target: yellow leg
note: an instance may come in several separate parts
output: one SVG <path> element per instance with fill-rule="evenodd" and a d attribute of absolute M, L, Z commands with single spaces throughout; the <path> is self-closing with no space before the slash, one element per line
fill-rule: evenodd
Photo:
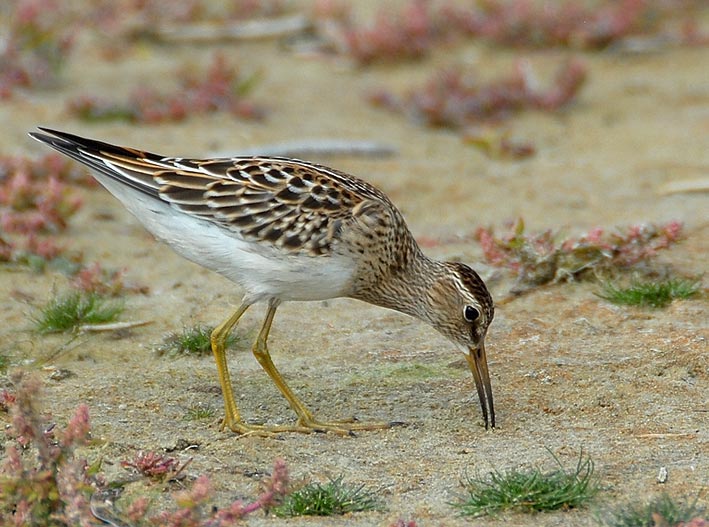
<path fill-rule="evenodd" d="M 238 429 L 243 425 L 241 420 L 239 411 L 234 398 L 233 390 L 228 369 L 225 350 L 225 345 L 227 337 L 240 318 L 251 305 L 243 302 L 233 315 L 214 329 L 210 337 L 212 350 L 214 355 L 225 406 L 225 416 L 220 429 L 227 427 L 236 432 L 242 431 Z"/>
<path fill-rule="evenodd" d="M 236 433 L 244 435 L 259 435 L 268 436 L 275 433 L 292 431 L 299 432 L 312 432 L 312 429 L 299 426 L 268 427 L 257 425 L 251 425 L 243 422 L 236 404 L 226 358 L 225 345 L 228 335 L 251 304 L 243 303 L 231 316 L 231 317 L 215 328 L 210 337 L 212 350 L 214 355 L 225 406 L 225 416 L 221 424 L 221 430 L 228 428 Z M 266 329 L 262 328 L 258 338 L 266 339 L 275 313 L 275 307 L 271 312 L 270 310 L 264 325 L 268 324 Z M 308 412 L 301 403 L 299 404 L 303 411 Z"/>
<path fill-rule="evenodd" d="M 344 435 L 349 435 L 355 430 L 369 430 L 387 428 L 392 425 L 388 423 L 348 423 L 344 422 L 332 423 L 321 422 L 315 419 L 313 415 L 289 387 L 273 363 L 267 347 L 267 341 L 271 327 L 279 302 L 271 301 L 265 318 L 258 336 L 252 349 L 254 356 L 286 399 L 299 418 L 297 424 L 289 431 L 306 432 L 318 431 L 323 432 L 332 432 Z M 282 428 L 274 431 L 286 430 Z"/>

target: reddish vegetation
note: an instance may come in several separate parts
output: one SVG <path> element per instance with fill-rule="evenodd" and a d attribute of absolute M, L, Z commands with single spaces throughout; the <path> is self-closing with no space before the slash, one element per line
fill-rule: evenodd
<path fill-rule="evenodd" d="M 0 175 L 2 184 L 0 188 L 0 225 L 5 232 L 22 233 L 57 232 L 66 228 L 68 219 L 81 207 L 81 199 L 74 195 L 65 181 L 70 178 L 73 171 L 73 165 L 53 154 L 49 154 L 37 161 L 32 161 L 26 158 L 14 157 L 0 158 Z"/>
<path fill-rule="evenodd" d="M 9 23 L 2 28 L 6 31 L 0 44 L 0 100 L 10 98 L 17 88 L 28 88 L 48 86 L 56 81 L 56 77 L 73 46 L 73 27 L 69 22 L 67 12 L 63 2 L 55 0 L 15 0 L 8 3 L 8 7 L 1 10 Z"/>
<path fill-rule="evenodd" d="M 176 477 L 184 468 L 188 462 L 181 465 L 177 459 L 154 452 L 147 452 L 139 451 L 132 461 L 121 461 L 121 466 L 125 468 L 132 468 L 145 477 L 159 479 L 168 479 Z"/>
<path fill-rule="evenodd" d="M 417 527 L 416 521 L 415 520 L 411 520 L 407 521 L 402 519 L 398 519 L 396 522 L 391 524 L 390 527 Z"/>
<path fill-rule="evenodd" d="M 577 60 L 571 60 L 560 69 L 551 87 L 545 91 L 537 89 L 529 64 L 521 60 L 509 77 L 486 83 L 480 82 L 473 71 L 455 68 L 436 73 L 423 87 L 411 90 L 403 99 L 384 90 L 370 95 L 370 101 L 374 104 L 408 115 L 414 120 L 423 122 L 431 126 L 440 126 L 459 128 L 481 121 L 500 120 L 525 109 L 553 111 L 571 102 L 577 94 L 586 77 L 586 67 Z"/>
<path fill-rule="evenodd" d="M 0 411 L 4 412 L 8 412 L 12 406 L 16 403 L 16 396 L 12 393 L 7 390 L 8 389 L 3 389 L 0 393 Z"/>
<path fill-rule="evenodd" d="M 0 395 L 0 408 L 10 413 L 10 425 L 6 431 L 9 441 L 0 470 L 0 524 L 33 527 L 51 525 L 58 526 L 92 525 L 99 523 L 91 511 L 92 497 L 105 492 L 110 487 L 102 474 L 96 474 L 96 468 L 77 456 L 77 448 L 86 445 L 91 437 L 88 407 L 81 404 L 64 429 L 52 423 L 39 410 L 37 401 L 40 389 L 39 381 L 16 374 L 12 380 L 17 390 L 14 395 L 4 390 Z M 175 494 L 177 509 L 148 517 L 148 498 L 139 498 L 126 505 L 122 514 L 133 524 L 160 525 L 166 527 L 225 527 L 255 511 L 267 509 L 277 503 L 287 493 L 289 478 L 284 460 L 276 459 L 272 474 L 255 500 L 250 502 L 236 501 L 221 509 L 214 508 L 209 502 L 212 495 L 211 483 L 206 476 L 197 477 L 190 489 Z M 151 457 L 138 455 L 138 468 L 148 468 L 158 475 L 168 473 L 175 468 L 174 460 L 156 454 Z"/>
<path fill-rule="evenodd" d="M 411 0 L 396 11 L 389 7 L 379 12 L 369 26 L 358 25 L 351 14 L 350 5 L 334 0 L 321 0 L 316 3 L 315 18 L 325 41 L 337 52 L 352 57 L 357 63 L 365 65 L 378 61 L 393 61 L 417 59 L 426 55 L 435 47 L 462 39 L 481 39 L 503 45 L 522 47 L 543 47 L 560 46 L 585 49 L 599 49 L 630 36 L 670 31 L 670 40 L 690 45 L 707 45 L 709 35 L 699 27 L 692 13 L 703 6 L 701 1 L 626 0 L 602 2 L 591 7 L 578 0 L 560 2 L 525 0 L 485 0 L 468 7 L 452 2 L 435 3 L 424 0 Z M 151 34 L 155 27 L 210 21 L 240 20 L 283 13 L 285 3 L 279 0 L 264 2 L 245 0 L 227 3 L 228 7 L 216 8 L 203 0 L 166 3 L 158 0 L 96 0 L 74 11 L 70 3 L 53 0 L 15 0 L 3 11 L 6 37 L 0 44 L 0 99 L 11 98 L 18 88 L 45 87 L 54 84 L 72 50 L 76 34 L 88 27 L 99 27 L 102 33 L 111 33 L 107 50 L 118 56 L 125 47 L 125 37 Z M 88 99 L 75 102 L 77 110 L 95 118 L 154 119 L 161 120 L 182 118 L 177 97 L 164 97 L 148 91 L 148 102 L 161 106 L 160 117 L 145 115 L 138 98 L 146 93 L 137 93 L 130 102 L 118 108 Z M 241 107 L 236 113 L 250 115 L 255 110 Z M 668 20 L 679 22 L 668 30 Z"/>
<path fill-rule="evenodd" d="M 429 52 L 437 33 L 428 2 L 421 0 L 414 0 L 403 7 L 400 13 L 380 11 L 377 15 L 374 23 L 368 27 L 355 27 L 349 9 L 343 6 L 338 7 L 321 5 L 317 13 L 320 18 L 326 18 L 335 23 L 338 31 L 330 34 L 340 52 L 348 54 L 360 64 L 367 64 L 380 60 L 392 61 L 421 58 Z"/>
<path fill-rule="evenodd" d="M 709 527 L 709 520 L 700 518 L 695 518 L 687 522 L 681 522 L 674 527 Z M 662 527 L 662 523 L 656 521 L 655 523 L 658 527 Z M 660 522 L 664 519 L 660 518 Z"/>
<path fill-rule="evenodd" d="M 50 260 L 57 257 L 63 250 L 49 235 L 63 231 L 68 226 L 68 221 L 81 207 L 82 201 L 75 193 L 73 182 L 84 181 L 87 176 L 83 170 L 78 170 L 74 164 L 54 154 L 49 154 L 37 159 L 18 157 L 0 157 L 0 226 L 5 237 L 0 237 L 0 261 L 16 261 L 23 260 L 30 256 L 36 256 L 43 260 Z"/>
<path fill-rule="evenodd" d="M 650 0 L 624 0 L 608 2 L 604 5 L 590 7 L 584 3 L 575 1 L 538 3 L 531 0 L 497 1 L 489 0 L 481 3 L 479 8 L 468 9 L 449 6 L 444 9 L 444 16 L 451 25 L 468 35 L 488 39 L 499 44 L 523 47 L 541 47 L 562 46 L 583 49 L 595 49 L 600 48 L 629 35 L 652 29 L 650 13 L 655 10 Z"/>
<path fill-rule="evenodd" d="M 149 290 L 147 286 L 130 283 L 125 280 L 125 270 L 106 270 L 98 261 L 91 264 L 82 266 L 72 278 L 72 287 L 88 293 L 96 293 L 103 296 L 119 296 L 125 292 L 147 294 Z"/>
<path fill-rule="evenodd" d="M 156 92 L 151 86 L 143 86 L 136 88 L 126 103 L 119 103 L 94 97 L 82 97 L 69 102 L 68 111 L 82 119 L 91 121 L 100 120 L 125 120 L 135 123 L 154 123 L 170 121 L 179 121 L 193 115 L 223 111 L 244 119 L 261 119 L 264 114 L 263 110 L 245 97 L 255 81 L 255 77 L 243 77 L 236 68 L 229 65 L 222 53 L 216 53 L 208 70 L 202 74 L 187 69 L 178 75 L 180 87 L 177 91 L 168 94 Z"/>
<path fill-rule="evenodd" d="M 475 235 L 482 247 L 486 260 L 493 265 L 511 269 L 516 272 L 520 283 L 537 285 L 559 280 L 570 279 L 589 269 L 604 270 L 625 269 L 645 262 L 655 256 L 658 251 L 668 248 L 681 238 L 682 225 L 678 222 L 670 222 L 664 225 L 637 225 L 609 233 L 599 227 L 580 237 L 558 241 L 558 235 L 550 230 L 534 235 L 525 234 L 524 222 L 520 219 L 511 226 L 509 232 L 497 237 L 491 228 L 479 228 Z"/>
<path fill-rule="evenodd" d="M 55 154 L 48 154 L 40 158 L 12 157 L 0 157 L 0 261 L 14 263 L 26 264 L 41 271 L 47 263 L 61 259 L 65 260 L 61 267 L 70 274 L 74 274 L 73 285 L 80 290 L 116 296 L 128 290 L 132 292 L 146 292 L 144 287 L 126 284 L 122 272 L 106 271 L 97 262 L 84 267 L 81 261 L 81 255 L 69 255 L 67 249 L 53 238 L 65 230 L 71 217 L 80 209 L 82 202 L 76 193 L 78 185 L 95 185 L 95 180 L 82 168 L 65 158 Z"/>
<path fill-rule="evenodd" d="M 161 0 L 94 0 L 77 9 L 69 2 L 58 0 L 12 0 L 0 9 L 0 13 L 6 22 L 0 26 L 4 36 L 0 43 L 0 100 L 12 97 L 19 88 L 28 89 L 47 87 L 56 83 L 63 67 L 71 53 L 76 35 L 85 28 L 99 27 L 104 35 L 107 31 L 113 37 L 106 40 L 108 46 L 125 47 L 125 37 L 150 33 L 155 26 L 209 20 L 217 20 L 220 24 L 227 20 L 238 20 L 281 13 L 285 8 L 280 0 L 261 1 L 251 0 L 240 0 L 228 2 L 228 6 L 216 12 L 213 5 L 203 0 L 190 0 L 179 2 L 165 2 Z M 151 98 L 146 104 L 168 104 L 161 97 L 151 94 Z M 243 106 L 236 110 L 239 115 L 258 112 Z M 136 93 L 136 100 L 143 94 Z M 121 44 L 112 44 L 118 39 Z M 179 97 L 172 101 L 173 106 Z"/>
<path fill-rule="evenodd" d="M 286 9 L 283 0 L 231 0 L 227 2 L 211 2 L 207 0 L 182 0 L 178 2 L 166 2 L 162 0 L 94 0 L 92 7 L 85 12 L 85 16 L 94 25 L 98 25 L 103 32 L 108 32 L 116 37 L 150 35 L 155 26 L 165 26 L 194 23 L 216 22 L 221 23 L 232 20 L 240 20 L 281 14 Z"/>
<path fill-rule="evenodd" d="M 74 458 L 75 450 L 88 442 L 90 438 L 88 408 L 82 404 L 63 430 L 47 422 L 45 417 L 40 414 L 36 401 L 40 384 L 34 379 L 25 379 L 15 375 L 17 390 L 13 403 L 9 407 L 12 422 L 6 433 L 12 442 L 5 451 L 5 458 L 0 468 L 0 524 L 5 525 L 24 525 L 31 526 L 48 525 L 50 519 L 70 525 L 78 525 L 81 517 L 87 518 L 90 513 L 87 491 L 97 488 L 101 479 L 89 475 L 86 460 Z"/>
<path fill-rule="evenodd" d="M 266 510 L 279 502 L 287 493 L 289 479 L 287 468 L 283 460 L 277 459 L 274 463 L 272 474 L 270 478 L 266 483 L 262 492 L 254 501 L 245 503 L 239 499 L 223 509 L 219 509 L 209 506 L 209 499 L 211 495 L 211 484 L 207 476 L 200 476 L 194 483 L 191 489 L 176 495 L 176 502 L 180 508 L 173 512 L 164 512 L 150 519 L 155 524 L 168 527 L 225 527 L 233 525 L 236 521 L 258 510 Z M 204 510 L 209 509 L 209 514 Z"/>
<path fill-rule="evenodd" d="M 411 0 L 397 12 L 389 8 L 379 12 L 369 26 L 356 25 L 348 5 L 321 0 L 316 10 L 325 38 L 339 53 L 348 55 L 363 66 L 378 61 L 395 61 L 417 59 L 427 55 L 433 47 L 464 38 L 477 38 L 503 45 L 528 48 L 553 47 L 567 47 L 579 49 L 599 49 L 630 36 L 658 32 L 660 22 L 683 10 L 684 28 L 673 40 L 693 45 L 704 42 L 708 39 L 686 13 L 690 8 L 702 6 L 700 2 L 669 3 L 658 0 L 632 0 L 610 1 L 592 6 L 580 1 L 550 2 L 539 2 L 532 0 L 487 0 L 476 3 L 471 7 L 449 2 L 436 4 L 422 0 Z"/>

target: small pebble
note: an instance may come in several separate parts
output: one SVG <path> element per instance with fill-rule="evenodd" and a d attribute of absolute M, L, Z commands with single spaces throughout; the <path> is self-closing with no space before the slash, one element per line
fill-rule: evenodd
<path fill-rule="evenodd" d="M 664 467 L 660 467 L 657 478 L 657 483 L 662 484 L 666 483 L 666 482 L 668 478 L 668 473 L 667 468 L 663 466 Z"/>

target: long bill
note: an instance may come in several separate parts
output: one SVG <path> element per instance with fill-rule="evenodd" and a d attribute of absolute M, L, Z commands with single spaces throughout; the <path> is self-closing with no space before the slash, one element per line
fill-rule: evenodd
<path fill-rule="evenodd" d="M 493 429 L 495 426 L 495 417 L 493 397 L 487 362 L 484 344 L 482 340 L 477 348 L 471 348 L 469 353 L 465 355 L 470 367 L 474 380 L 479 398 L 486 429 L 490 425 Z"/>

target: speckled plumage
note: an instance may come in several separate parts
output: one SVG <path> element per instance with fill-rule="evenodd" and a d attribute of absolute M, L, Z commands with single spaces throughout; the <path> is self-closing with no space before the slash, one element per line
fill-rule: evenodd
<path fill-rule="evenodd" d="M 402 215 L 383 192 L 361 179 L 318 164 L 281 157 L 240 157 L 203 160 L 165 157 L 131 148 L 121 147 L 52 130 L 29 135 L 93 169 L 95 177 L 130 210 L 157 237 L 173 247 L 178 253 L 235 281 L 245 289 L 244 301 L 238 311 L 214 331 L 212 342 L 225 400 L 226 416 L 225 425 L 240 433 L 273 431 L 243 423 L 234 402 L 222 342 L 243 313 L 253 302 L 268 301 L 269 310 L 253 351 L 298 415 L 298 424 L 288 430 L 330 430 L 338 432 L 370 428 L 363 424 L 319 423 L 289 389 L 271 362 L 265 343 L 276 308 L 282 301 L 350 297 L 407 313 L 431 324 L 466 353 L 475 379 L 486 426 L 489 414 L 494 427 L 495 416 L 483 340 L 494 313 L 492 300 L 481 278 L 470 268 L 462 263 L 434 261 L 423 254 L 409 230 Z"/>

